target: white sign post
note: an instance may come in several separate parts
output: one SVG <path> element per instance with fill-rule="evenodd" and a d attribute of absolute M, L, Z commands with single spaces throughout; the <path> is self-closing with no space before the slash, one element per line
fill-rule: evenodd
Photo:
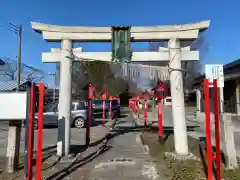
<path fill-rule="evenodd" d="M 25 120 L 27 117 L 27 92 L 3 92 L 5 93 L 0 93 L 0 108 L 1 106 L 0 113 L 0 121 L 3 120 L 7 121 L 18 120 Z"/>
<path fill-rule="evenodd" d="M 205 67 L 205 78 L 209 80 L 210 83 L 213 83 L 213 80 L 216 79 L 217 79 L 218 86 L 219 88 L 223 88 L 224 86 L 224 78 L 223 65 L 221 64 L 206 64 Z M 213 85 L 209 85 L 209 87 L 213 87 Z"/>
<path fill-rule="evenodd" d="M 8 173 L 11 173 L 17 170 L 18 165 L 19 161 L 18 162 L 19 156 L 20 147 L 21 135 L 21 129 L 20 131 L 16 130 L 16 129 L 18 125 L 20 126 L 22 120 L 26 120 L 28 111 L 28 96 L 27 92 L 1 92 L 0 95 L 0 121 L 11 121 L 11 123 L 9 123 L 8 140 L 7 144 L 6 161 L 6 168 Z M 27 143 L 26 141 L 25 144 Z"/>

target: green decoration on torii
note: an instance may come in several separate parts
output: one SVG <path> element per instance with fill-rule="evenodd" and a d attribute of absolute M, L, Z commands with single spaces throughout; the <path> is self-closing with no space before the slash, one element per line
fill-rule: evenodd
<path fill-rule="evenodd" d="M 116 26 L 118 27 L 112 27 L 112 61 L 117 62 L 130 62 L 131 60 L 132 55 L 131 46 L 131 27 L 127 26 L 126 27 L 122 27 Z"/>

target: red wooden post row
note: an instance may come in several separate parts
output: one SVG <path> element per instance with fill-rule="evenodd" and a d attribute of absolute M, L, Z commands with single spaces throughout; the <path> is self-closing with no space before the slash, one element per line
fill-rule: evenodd
<path fill-rule="evenodd" d="M 155 96 L 155 99 L 158 99 L 159 97 L 158 104 L 158 135 L 161 137 L 163 133 L 163 129 L 162 114 L 162 105 L 161 100 L 165 98 L 165 96 L 159 96 L 161 97 Z M 140 111 L 139 102 L 141 98 L 139 97 L 141 96 L 137 96 L 129 100 L 129 107 L 136 113 L 138 113 Z M 147 111 L 148 105 L 146 97 L 144 100 L 144 124 L 146 127 L 147 123 Z"/>

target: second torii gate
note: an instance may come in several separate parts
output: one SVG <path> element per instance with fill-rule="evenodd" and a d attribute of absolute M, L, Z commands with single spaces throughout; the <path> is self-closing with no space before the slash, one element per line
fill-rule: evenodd
<path fill-rule="evenodd" d="M 172 102 L 172 108 L 174 127 L 175 149 L 176 153 L 180 155 L 187 155 L 188 151 L 184 104 L 184 98 L 182 76 L 181 65 L 181 61 L 199 60 L 199 51 L 190 51 L 190 47 L 180 48 L 180 41 L 185 40 L 192 41 L 198 38 L 200 31 L 204 31 L 209 27 L 210 21 L 204 21 L 197 23 L 180 25 L 164 26 L 140 27 L 131 27 L 131 41 L 140 42 L 157 40 L 168 41 L 168 48 L 160 48 L 158 52 L 133 52 L 132 61 L 140 63 L 164 61 L 169 64 Z M 37 32 L 42 33 L 44 39 L 50 42 L 61 42 L 61 49 L 52 49 L 52 52 L 44 53 L 42 55 L 42 61 L 47 63 L 57 62 L 61 62 L 60 75 L 59 117 L 59 120 L 65 119 L 65 138 L 64 147 L 62 140 L 58 144 L 58 155 L 62 155 L 63 146 L 64 148 L 65 155 L 69 154 L 70 141 L 71 95 L 71 72 L 72 60 L 90 59 L 94 60 L 95 59 L 102 61 L 112 61 L 111 52 L 82 52 L 82 48 L 72 48 L 74 42 L 111 42 L 111 27 L 73 27 L 50 25 L 32 22 L 32 28 Z M 73 56 L 78 58 L 73 58 Z"/>

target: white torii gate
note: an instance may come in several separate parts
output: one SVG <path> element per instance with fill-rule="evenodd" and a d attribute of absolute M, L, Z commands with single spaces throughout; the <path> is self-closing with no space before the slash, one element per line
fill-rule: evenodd
<path fill-rule="evenodd" d="M 150 62 L 165 61 L 169 63 L 171 88 L 173 121 L 174 127 L 175 149 L 176 153 L 180 155 L 187 155 L 188 153 L 187 135 L 185 118 L 184 99 L 181 64 L 181 60 L 187 61 L 194 60 L 199 60 L 199 51 L 190 51 L 190 47 L 180 48 L 180 41 L 185 40 L 192 41 L 198 38 L 200 31 L 204 31 L 209 27 L 210 21 L 203 21 L 198 23 L 180 25 L 164 26 L 138 27 L 131 27 L 131 37 L 132 41 L 137 42 L 150 41 L 157 40 L 168 41 L 168 48 L 160 48 L 158 52 L 134 52 L 132 58 L 132 62 Z M 51 42 L 61 42 L 61 49 L 52 49 L 52 52 L 42 53 L 42 61 L 47 63 L 56 62 L 61 62 L 60 73 L 60 83 L 59 106 L 59 121 L 65 119 L 65 142 L 58 141 L 58 155 L 62 156 L 62 152 L 64 149 L 64 155 L 68 155 L 70 147 L 71 94 L 71 76 L 72 70 L 71 68 L 73 56 L 84 59 L 95 59 L 103 61 L 111 61 L 111 52 L 82 52 L 81 48 L 73 49 L 71 45 L 75 42 L 111 42 L 111 27 L 74 27 L 50 25 L 32 22 L 32 27 L 37 33 L 42 33 L 45 40 Z"/>

